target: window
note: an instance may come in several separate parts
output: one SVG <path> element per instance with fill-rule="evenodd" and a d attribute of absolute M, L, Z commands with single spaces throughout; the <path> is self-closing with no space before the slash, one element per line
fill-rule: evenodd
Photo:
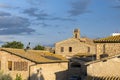
<path fill-rule="evenodd" d="M 12 61 L 8 61 L 8 70 L 10 70 L 11 72 L 12 68 Z"/>
<path fill-rule="evenodd" d="M 64 52 L 64 47 L 61 47 L 61 52 Z"/>
<path fill-rule="evenodd" d="M 90 47 L 88 47 L 88 53 L 90 53 Z"/>
<path fill-rule="evenodd" d="M 69 47 L 69 52 L 72 52 L 72 47 Z"/>
<path fill-rule="evenodd" d="M 105 43 L 103 46 L 103 55 L 105 52 Z"/>
<path fill-rule="evenodd" d="M 26 62 L 14 62 L 14 70 L 17 71 L 27 71 L 28 69 L 28 63 Z"/>
<path fill-rule="evenodd" d="M 77 38 L 77 34 L 75 34 L 75 38 Z"/>

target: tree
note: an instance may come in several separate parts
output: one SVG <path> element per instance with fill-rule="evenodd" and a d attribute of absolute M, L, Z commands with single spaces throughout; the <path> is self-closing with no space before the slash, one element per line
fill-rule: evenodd
<path fill-rule="evenodd" d="M 37 50 L 44 50 L 45 48 L 46 47 L 39 45 L 37 45 L 32 49 Z"/>
<path fill-rule="evenodd" d="M 3 48 L 12 48 L 23 49 L 24 48 L 24 44 L 20 42 L 14 41 L 10 42 L 8 42 L 2 45 Z"/>

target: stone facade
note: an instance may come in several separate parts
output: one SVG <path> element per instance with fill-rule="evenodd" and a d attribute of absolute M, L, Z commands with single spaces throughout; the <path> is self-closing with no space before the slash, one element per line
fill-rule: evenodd
<path fill-rule="evenodd" d="M 78 32 L 81 32 L 77 29 L 78 30 L 75 29 L 73 34 L 73 38 L 72 38 L 58 42 L 55 44 L 55 52 L 56 54 L 60 54 L 67 57 L 72 56 L 78 53 L 84 53 L 87 54 L 85 53 L 90 54 L 95 54 L 95 46 L 92 40 L 87 38 L 80 38 L 80 33 Z"/>
<path fill-rule="evenodd" d="M 100 55 L 104 54 L 108 54 L 108 56 L 114 56 L 112 55 L 120 54 L 120 43 L 97 43 L 96 46 L 97 51 L 96 49 L 97 53 L 97 59 L 100 59 Z"/>
<path fill-rule="evenodd" d="M 94 62 L 88 65 L 87 68 L 87 75 L 90 76 L 103 77 L 120 77 L 120 66 L 119 68 L 120 64 L 120 58 L 115 57 L 115 58 L 105 60 L 107 61 L 102 61 L 102 60 L 98 62 Z"/>
<path fill-rule="evenodd" d="M 18 55 L 14 55 L 8 52 L 2 51 L 0 51 L 0 67 L 2 72 L 3 70 L 4 74 L 10 74 L 14 80 L 16 76 L 16 74 L 21 74 L 23 80 L 28 80 L 28 77 L 31 80 L 39 80 L 38 77 L 40 77 L 40 80 L 67 80 L 67 74 L 68 66 L 68 62 L 60 62 L 48 63 L 50 62 L 46 63 L 41 63 L 39 64 L 31 61 L 26 58 L 27 59 L 17 56 Z M 15 65 L 20 63 L 21 62 L 26 62 L 26 63 L 15 66 Z M 25 70 L 24 69 L 25 64 L 27 64 L 27 66 Z M 22 66 L 22 69 L 20 69 L 20 66 Z M 11 63 L 9 65 L 9 62 L 13 62 Z M 19 62 L 17 63 L 14 62 Z M 26 54 L 28 54 L 27 52 Z M 18 68 L 19 66 L 19 70 Z"/>
<path fill-rule="evenodd" d="M 109 37 L 99 39 L 94 41 L 96 45 L 96 49 L 97 59 L 103 58 L 101 56 L 101 55 L 105 55 L 105 54 L 109 56 L 113 56 L 117 54 L 120 54 L 120 35 L 114 35 L 110 36 L 107 36 Z"/>
<path fill-rule="evenodd" d="M 0 68 L 1 66 L 1 71 L 2 71 L 6 74 L 10 74 L 10 77 L 11 75 L 14 80 L 16 76 L 16 74 L 21 74 L 23 79 L 27 79 L 29 75 L 29 67 L 28 66 L 34 64 L 33 63 L 29 61 L 14 55 L 12 55 L 9 53 L 2 51 L 0 51 L 0 58 L 1 64 Z M 13 67 L 14 62 L 27 62 L 27 65 L 28 63 L 27 70 L 26 71 L 22 70 L 24 71 L 17 70 L 14 70 L 14 65 Z M 10 69 L 9 71 L 8 65 L 8 61 L 12 61 L 11 71 Z"/>

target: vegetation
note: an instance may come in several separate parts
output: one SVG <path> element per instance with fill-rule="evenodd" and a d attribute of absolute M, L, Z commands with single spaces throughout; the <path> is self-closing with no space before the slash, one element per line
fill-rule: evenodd
<path fill-rule="evenodd" d="M 21 74 L 18 75 L 17 73 L 15 80 L 22 80 Z"/>
<path fill-rule="evenodd" d="M 20 42 L 14 41 L 10 42 L 8 42 L 2 45 L 3 48 L 12 48 L 23 49 L 24 48 L 24 44 Z"/>
<path fill-rule="evenodd" d="M 8 74 L 3 74 L 3 72 L 0 72 L 0 80 L 12 80 L 12 77 Z"/>
<path fill-rule="evenodd" d="M 46 47 L 39 45 L 37 45 L 32 49 L 37 50 L 44 50 L 45 48 Z"/>

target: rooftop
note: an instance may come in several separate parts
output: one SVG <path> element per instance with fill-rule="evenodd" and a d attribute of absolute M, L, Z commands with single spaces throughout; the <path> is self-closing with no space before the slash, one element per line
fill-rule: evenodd
<path fill-rule="evenodd" d="M 79 60 L 86 63 L 87 62 L 95 61 L 96 59 L 96 55 L 94 54 L 89 54 L 89 55 L 86 53 L 82 53 L 80 54 L 81 53 L 74 55 L 73 59 L 74 61 L 74 59 Z"/>
<path fill-rule="evenodd" d="M 61 56 L 62 55 L 58 55 L 48 52 L 49 51 L 35 50 L 29 50 L 25 51 L 24 49 L 20 49 L 6 48 L 1 48 L 0 51 L 4 51 L 15 55 L 23 58 L 28 60 L 39 64 L 42 63 L 52 63 L 63 62 L 67 62 L 67 59 Z"/>
<path fill-rule="evenodd" d="M 96 43 L 120 43 L 120 35 L 113 35 L 115 36 L 111 36 L 99 39 L 93 41 Z"/>

